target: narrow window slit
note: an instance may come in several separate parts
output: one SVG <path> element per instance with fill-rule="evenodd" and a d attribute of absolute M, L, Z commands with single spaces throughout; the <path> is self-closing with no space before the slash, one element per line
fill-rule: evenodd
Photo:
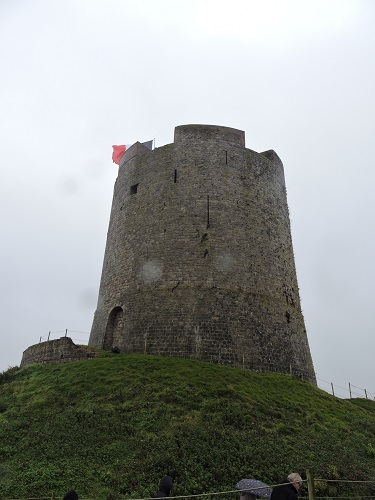
<path fill-rule="evenodd" d="M 136 194 L 138 189 L 138 185 L 140 184 L 136 184 L 130 187 L 130 194 L 133 195 L 131 194 Z"/>
<path fill-rule="evenodd" d="M 209 195 L 207 195 L 207 230 L 210 226 L 210 221 L 209 204 Z"/>
<path fill-rule="evenodd" d="M 177 169 L 175 169 L 174 172 L 174 183 L 178 182 L 177 181 Z"/>

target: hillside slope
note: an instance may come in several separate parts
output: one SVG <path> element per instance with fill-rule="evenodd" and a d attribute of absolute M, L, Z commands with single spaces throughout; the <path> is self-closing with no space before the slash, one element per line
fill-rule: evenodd
<path fill-rule="evenodd" d="M 237 481 L 244 477 L 256 478 L 272 485 L 282 481 L 289 472 L 311 470 L 316 477 L 328 479 L 375 480 L 375 402 L 363 400 L 340 400 L 305 382 L 281 374 L 261 374 L 192 360 L 118 354 L 85 361 L 53 365 L 34 365 L 24 369 L 11 369 L 0 376 L 0 499 L 49 496 L 52 492 L 61 497 L 69 488 L 75 488 L 83 498 L 109 499 L 150 497 L 156 493 L 159 480 L 165 473 L 174 477 L 173 495 L 179 495 L 232 490 Z M 355 490 L 345 483 L 322 483 L 318 487 L 318 493 L 331 496 L 356 493 L 375 495 L 375 486 L 370 484 L 355 485 Z"/>

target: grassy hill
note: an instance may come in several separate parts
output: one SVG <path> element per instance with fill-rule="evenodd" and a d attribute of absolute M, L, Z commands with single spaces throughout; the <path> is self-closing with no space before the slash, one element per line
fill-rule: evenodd
<path fill-rule="evenodd" d="M 259 479 L 269 484 L 281 483 L 291 471 L 299 471 L 303 475 L 308 468 L 318 477 L 326 479 L 375 480 L 375 402 L 367 400 L 340 400 L 309 384 L 285 375 L 256 373 L 192 360 L 135 355 L 107 354 L 99 358 L 66 364 L 34 365 L 24 369 L 13 368 L 0 374 L 0 498 L 49 497 L 52 492 L 61 497 L 68 490 L 74 487 L 82 498 L 108 499 L 152 497 L 156 492 L 159 480 L 166 473 L 176 480 L 172 495 L 180 495 L 233 490 L 237 481 L 243 477 Z M 375 495 L 375 484 L 352 485 L 320 482 L 318 486 L 318 495 L 340 496 Z"/>

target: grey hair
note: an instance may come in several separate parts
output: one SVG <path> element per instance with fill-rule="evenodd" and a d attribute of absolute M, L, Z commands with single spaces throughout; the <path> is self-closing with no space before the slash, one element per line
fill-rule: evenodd
<path fill-rule="evenodd" d="M 303 481 L 301 477 L 298 473 L 290 473 L 287 478 L 290 483 L 302 483 Z"/>

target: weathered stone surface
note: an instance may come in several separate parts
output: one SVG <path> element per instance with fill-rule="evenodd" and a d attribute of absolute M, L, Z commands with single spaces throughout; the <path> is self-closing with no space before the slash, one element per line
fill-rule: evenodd
<path fill-rule="evenodd" d="M 315 377 L 300 302 L 293 252 L 282 162 L 273 150 L 260 153 L 245 149 L 245 132 L 225 127 L 202 125 L 176 126 L 174 143 L 150 151 L 138 142 L 126 152 L 121 161 L 115 186 L 98 302 L 89 342 L 91 346 L 109 349 L 114 345 L 126 353 L 142 353 L 193 358 L 260 371 L 291 373 L 315 383 Z"/>
<path fill-rule="evenodd" d="M 63 337 L 62 338 L 39 343 L 29 347 L 24 351 L 21 363 L 21 367 L 24 367 L 34 363 L 57 363 L 68 362 L 92 358 L 98 355 L 97 351 L 86 346 L 75 345 L 70 337 Z"/>

